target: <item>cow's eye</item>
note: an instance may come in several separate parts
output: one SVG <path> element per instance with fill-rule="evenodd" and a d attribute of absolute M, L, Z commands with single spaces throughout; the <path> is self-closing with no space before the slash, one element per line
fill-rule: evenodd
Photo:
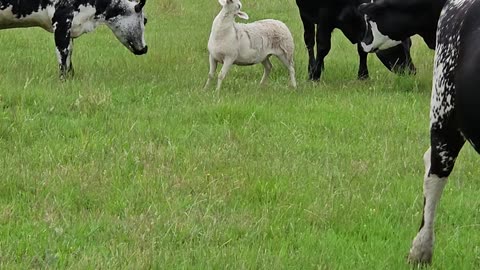
<path fill-rule="evenodd" d="M 144 25 L 146 25 L 148 21 L 147 18 L 144 18 Z"/>

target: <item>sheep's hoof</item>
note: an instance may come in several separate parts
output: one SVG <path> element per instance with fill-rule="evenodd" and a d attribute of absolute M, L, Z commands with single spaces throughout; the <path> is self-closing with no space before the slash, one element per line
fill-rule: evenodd
<path fill-rule="evenodd" d="M 433 255 L 433 239 L 424 235 L 420 232 L 418 236 L 414 240 L 407 259 L 408 262 L 413 265 L 422 266 L 431 264 Z"/>
<path fill-rule="evenodd" d="M 409 254 L 407 259 L 408 263 L 414 266 L 426 266 L 431 264 L 432 262 L 432 255 L 433 255 L 431 251 L 425 251 L 427 250 L 422 251 L 416 250 L 412 247 Z"/>

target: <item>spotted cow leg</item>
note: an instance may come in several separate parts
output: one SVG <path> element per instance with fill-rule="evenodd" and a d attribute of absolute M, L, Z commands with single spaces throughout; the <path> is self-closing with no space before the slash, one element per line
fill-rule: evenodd
<path fill-rule="evenodd" d="M 73 41 L 71 37 L 71 24 L 73 17 L 73 12 L 68 12 L 67 10 L 59 8 L 55 13 L 52 20 L 54 27 L 54 34 L 56 47 L 56 51 L 59 65 L 60 73 L 60 77 L 62 80 L 66 79 L 68 74 L 72 74 L 73 68 L 71 64 L 71 58 L 73 46 Z"/>
<path fill-rule="evenodd" d="M 362 80 L 364 79 L 368 79 L 369 75 L 367 63 L 367 58 L 368 54 L 365 52 L 364 51 L 359 42 L 357 45 L 357 50 L 359 57 L 360 61 L 359 62 L 358 79 Z"/>
<path fill-rule="evenodd" d="M 434 242 L 434 222 L 436 209 L 444 188 L 447 182 L 448 177 L 453 169 L 455 161 L 459 152 L 463 146 L 465 141 L 463 137 L 458 130 L 454 128 L 439 130 L 432 128 L 431 133 L 431 146 L 424 155 L 425 170 L 426 170 L 423 187 L 424 191 L 424 200 L 423 217 L 420 229 L 414 240 L 408 257 L 408 261 L 413 264 L 430 264 L 432 259 Z"/>

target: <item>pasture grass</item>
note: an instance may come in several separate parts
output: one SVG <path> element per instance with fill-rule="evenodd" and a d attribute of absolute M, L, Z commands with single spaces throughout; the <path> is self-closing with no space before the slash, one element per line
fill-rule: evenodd
<path fill-rule="evenodd" d="M 207 42 L 211 23 L 219 8 L 215 0 L 158 0 L 147 3 L 149 53 L 141 58 L 131 55 L 105 26 L 76 40 L 73 60 L 76 70 L 75 79 L 59 82 L 52 35 L 39 29 L 2 30 L 0 37 L 0 181 L 0 269 L 53 268 L 92 269 L 408 269 L 405 258 L 420 223 L 422 207 L 423 155 L 428 146 L 429 107 L 433 53 L 417 37 L 414 41 L 413 57 L 418 70 L 417 76 L 399 76 L 389 73 L 374 56 L 369 56 L 370 80 L 356 81 L 357 58 L 355 48 L 337 30 L 321 83 L 306 82 L 306 52 L 303 45 L 303 30 L 294 1 L 244 1 L 244 9 L 252 19 L 275 18 L 287 23 L 295 37 L 298 91 L 288 88 L 287 73 L 276 60 L 269 86 L 257 86 L 263 72 L 260 66 L 232 68 L 220 93 L 202 89 L 208 72 Z M 437 222 L 437 241 L 432 269 L 475 269 L 480 267 L 478 158 L 468 145 L 461 154 L 441 202 Z"/>

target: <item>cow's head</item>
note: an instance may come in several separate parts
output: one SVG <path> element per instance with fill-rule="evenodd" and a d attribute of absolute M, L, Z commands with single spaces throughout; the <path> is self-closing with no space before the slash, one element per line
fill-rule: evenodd
<path fill-rule="evenodd" d="M 373 1 L 370 3 L 364 3 L 359 6 L 359 12 L 364 18 L 364 22 L 366 26 L 365 34 L 361 41 L 361 45 L 366 52 L 373 52 L 390 48 L 399 45 L 404 40 L 416 33 L 416 27 L 419 23 L 418 18 L 419 12 L 423 12 L 422 7 L 417 7 L 410 5 L 416 1 L 404 0 L 381 0 Z M 421 0 L 416 2 L 423 2 Z"/>
<path fill-rule="evenodd" d="M 242 5 L 240 1 L 238 0 L 218 0 L 218 1 L 225 11 L 228 13 L 235 14 L 233 15 L 243 19 L 248 20 L 249 18 L 248 14 L 242 11 L 241 12 Z"/>
<path fill-rule="evenodd" d="M 140 2 L 135 2 L 128 0 L 120 0 L 117 6 L 107 11 L 107 17 L 106 15 L 107 24 L 120 42 L 132 52 L 137 55 L 141 55 L 147 53 L 148 47 L 146 44 L 144 35 L 145 27 L 147 20 L 143 11 L 146 0 L 140 0 Z"/>

